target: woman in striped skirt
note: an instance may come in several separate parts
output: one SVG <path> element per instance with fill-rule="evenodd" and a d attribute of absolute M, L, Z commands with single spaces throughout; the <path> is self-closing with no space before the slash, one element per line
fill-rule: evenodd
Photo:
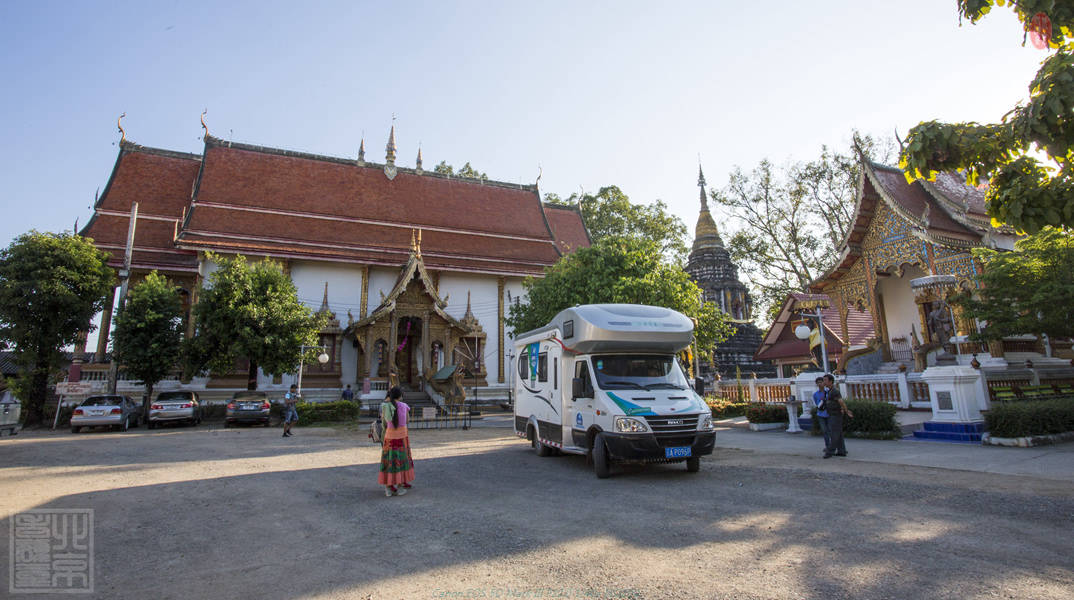
<path fill-rule="evenodd" d="M 385 496 L 404 495 L 410 488 L 415 476 L 407 428 L 407 418 L 410 408 L 407 404 L 401 401 L 402 390 L 396 385 L 390 389 L 387 397 L 381 406 L 381 417 L 384 428 L 381 463 L 378 479 L 378 483 L 385 486 Z"/>

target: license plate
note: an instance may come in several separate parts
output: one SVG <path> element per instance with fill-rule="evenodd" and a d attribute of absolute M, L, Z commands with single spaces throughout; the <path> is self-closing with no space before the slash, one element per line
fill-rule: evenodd
<path fill-rule="evenodd" d="M 104 410 L 94 410 L 89 413 L 94 416 L 99 416 L 104 414 Z"/>
<path fill-rule="evenodd" d="M 254 404 L 244 404 L 240 407 L 244 410 L 254 410 L 260 408 L 260 405 Z"/>
<path fill-rule="evenodd" d="M 682 458 L 691 456 L 691 447 L 671 447 L 665 449 L 665 454 L 666 458 Z"/>

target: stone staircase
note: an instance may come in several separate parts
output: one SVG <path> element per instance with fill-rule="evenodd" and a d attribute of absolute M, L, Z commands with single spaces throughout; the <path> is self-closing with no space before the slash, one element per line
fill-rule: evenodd
<path fill-rule="evenodd" d="M 430 397 L 425 391 L 408 391 L 403 392 L 402 401 L 411 407 L 411 413 L 416 418 L 420 418 L 423 413 L 423 408 L 438 408 L 437 404 Z"/>

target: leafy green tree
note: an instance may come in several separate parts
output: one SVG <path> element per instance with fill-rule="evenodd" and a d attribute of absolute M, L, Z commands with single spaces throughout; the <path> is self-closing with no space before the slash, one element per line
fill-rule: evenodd
<path fill-rule="evenodd" d="M 471 166 L 470 162 L 466 162 L 463 166 L 456 171 L 453 166 L 449 164 L 442 160 L 439 164 L 434 167 L 434 172 L 437 173 L 462 178 L 485 180 L 489 179 L 486 174 L 475 169 Z"/>
<path fill-rule="evenodd" d="M 165 277 L 154 271 L 130 290 L 125 305 L 118 308 L 114 319 L 115 327 L 113 335 L 113 357 L 126 371 L 144 384 L 146 397 L 152 399 L 153 387 L 177 367 L 180 359 L 183 324 L 181 313 L 182 307 L 176 287 L 170 284 Z"/>
<path fill-rule="evenodd" d="M 1074 227 L 1074 46 L 1071 42 L 1074 29 L 1074 3 L 1051 0 L 1020 0 L 1006 2 L 1016 13 L 1029 33 L 1036 14 L 1044 13 L 1050 21 L 1049 46 L 1056 50 L 1045 59 L 1029 87 L 1029 101 L 1013 108 L 997 124 L 922 122 L 911 130 L 901 153 L 900 164 L 909 181 L 920 178 L 931 179 L 939 172 L 963 169 L 972 185 L 987 179 L 989 186 L 986 196 L 988 214 L 996 220 L 1030 233 L 1038 231 L 1046 225 Z M 1004 0 L 958 0 L 959 14 L 975 24 L 995 6 L 1005 5 Z M 1039 160 L 1045 157 L 1052 165 Z"/>
<path fill-rule="evenodd" d="M 187 342 L 185 361 L 188 373 L 196 373 L 208 368 L 217 372 L 230 372 L 238 359 L 249 359 L 248 390 L 256 389 L 258 367 L 271 374 L 289 373 L 297 369 L 301 356 L 301 345 L 314 345 L 324 321 L 298 300 L 295 286 L 279 264 L 269 260 L 250 263 L 242 254 L 229 259 L 211 253 L 208 257 L 219 265 L 219 269 L 210 275 L 208 287 L 201 290 L 199 302 L 194 307 L 196 323 L 195 336 Z"/>
<path fill-rule="evenodd" d="M 852 219 L 861 172 L 859 155 L 882 162 L 893 157 L 893 143 L 854 132 L 851 146 L 846 152 L 837 152 L 823 145 L 819 158 L 778 168 L 766 159 L 750 172 L 736 167 L 724 188 L 710 190 L 714 206 L 722 207 L 736 227 L 728 230 L 727 248 L 732 257 L 749 278 L 753 297 L 760 313 L 772 318 L 789 292 L 804 291 L 810 283 L 831 267 Z"/>
<path fill-rule="evenodd" d="M 1016 252 L 975 249 L 973 254 L 984 263 L 984 271 L 979 277 L 982 287 L 975 295 L 965 294 L 958 299 L 969 315 L 986 322 L 986 326 L 974 337 L 979 340 L 997 340 L 1007 336 L 1029 333 L 1045 333 L 1053 337 L 1074 337 L 1074 304 L 1070 303 L 1074 295 L 1074 233 L 1047 226 L 1039 232 L 1016 242 Z"/>
<path fill-rule="evenodd" d="M 596 241 L 593 246 L 579 249 L 563 257 L 547 270 L 543 278 L 529 278 L 523 283 L 527 300 L 510 306 L 507 323 L 515 333 L 531 330 L 545 325 L 561 310 L 577 304 L 606 303 L 631 303 L 661 306 L 673 309 L 697 320 L 695 331 L 698 348 L 710 350 L 734 332 L 725 314 L 712 303 L 702 303 L 700 290 L 681 267 L 664 258 L 658 245 L 650 240 L 627 236 L 618 238 L 608 237 Z"/>
<path fill-rule="evenodd" d="M 677 217 L 669 213 L 666 204 L 660 199 L 649 205 L 633 204 L 625 193 L 616 185 L 602 187 L 596 194 L 573 194 L 566 200 L 555 194 L 546 194 L 545 201 L 555 204 L 579 206 L 585 224 L 593 241 L 609 238 L 627 236 L 656 241 L 662 251 L 677 263 L 684 264 L 688 253 L 686 225 Z"/>
<path fill-rule="evenodd" d="M 25 391 L 26 426 L 41 424 L 49 379 L 60 369 L 63 348 L 76 342 L 80 333 L 92 328 L 88 325 L 95 314 L 106 309 L 106 294 L 114 284 L 114 274 L 106 263 L 108 255 L 95 247 L 91 241 L 78 235 L 30 232 L 18 237 L 0 253 L 0 341 L 14 346 L 17 363 L 26 370 L 25 381 L 18 384 L 19 389 Z"/>

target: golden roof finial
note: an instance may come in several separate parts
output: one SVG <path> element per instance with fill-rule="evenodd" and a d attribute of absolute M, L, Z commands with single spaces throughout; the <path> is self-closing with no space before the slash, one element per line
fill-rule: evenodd
<path fill-rule="evenodd" d="M 122 118 L 126 116 L 124 111 L 117 119 L 117 125 L 118 129 L 121 134 L 121 138 L 120 143 L 125 142 L 125 131 L 121 123 Z"/>
<path fill-rule="evenodd" d="M 419 257 L 421 254 L 422 234 L 422 230 L 419 228 L 417 231 L 417 237 L 416 252 Z"/>
<path fill-rule="evenodd" d="M 416 233 L 415 229 L 411 229 L 411 233 L 410 250 L 412 254 L 416 254 L 417 252 Z"/>
<path fill-rule="evenodd" d="M 204 132 L 203 139 L 209 136 L 208 131 L 205 121 L 204 117 L 207 113 L 207 108 L 201 113 L 200 122 Z"/>

